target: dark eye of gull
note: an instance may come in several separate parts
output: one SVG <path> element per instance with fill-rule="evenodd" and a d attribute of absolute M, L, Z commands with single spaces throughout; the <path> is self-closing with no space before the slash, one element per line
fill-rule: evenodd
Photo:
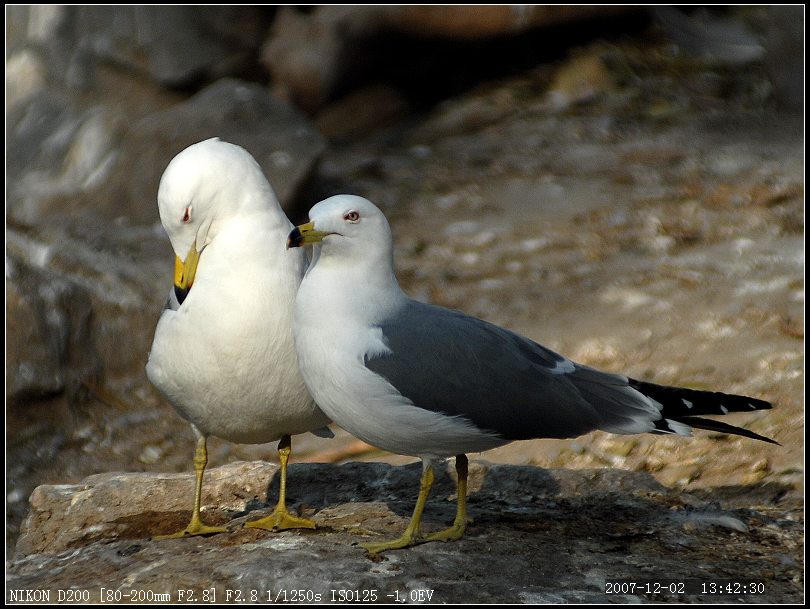
<path fill-rule="evenodd" d="M 344 215 L 344 219 L 349 222 L 354 223 L 358 222 L 360 218 L 360 214 L 356 211 L 353 210 L 348 212 Z"/>
<path fill-rule="evenodd" d="M 186 207 L 184 212 L 183 219 L 182 218 L 183 223 L 188 223 L 191 217 L 191 207 L 189 206 L 190 207 Z"/>

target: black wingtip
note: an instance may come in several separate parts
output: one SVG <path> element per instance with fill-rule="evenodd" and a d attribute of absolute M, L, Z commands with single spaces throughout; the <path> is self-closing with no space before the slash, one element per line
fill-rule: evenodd
<path fill-rule="evenodd" d="M 679 387 L 659 385 L 630 378 L 628 380 L 631 387 L 660 403 L 663 408 L 661 413 L 664 418 L 679 420 L 683 417 L 702 415 L 715 415 L 720 416 L 733 412 L 749 412 L 772 409 L 774 405 L 764 400 L 742 395 L 738 395 Z"/>

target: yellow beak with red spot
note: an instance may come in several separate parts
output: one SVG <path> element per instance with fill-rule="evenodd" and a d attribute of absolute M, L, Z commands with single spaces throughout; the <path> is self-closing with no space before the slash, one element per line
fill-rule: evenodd
<path fill-rule="evenodd" d="M 314 222 L 310 222 L 295 227 L 290 233 L 287 240 L 287 249 L 321 242 L 327 236 L 335 233 L 315 230 L 314 226 Z"/>

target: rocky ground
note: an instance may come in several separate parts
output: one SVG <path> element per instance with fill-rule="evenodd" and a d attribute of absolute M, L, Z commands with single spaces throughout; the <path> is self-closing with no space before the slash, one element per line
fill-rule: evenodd
<path fill-rule="evenodd" d="M 800 602 L 803 588 L 804 270 L 803 117 L 784 94 L 773 53 L 772 21 L 748 18 L 765 50 L 741 60 L 688 52 L 653 26 L 625 37 L 585 41 L 529 68 L 502 73 L 429 103 L 403 86 L 367 82 L 342 95 L 319 92 L 299 111 L 250 78 L 251 52 L 228 45 L 208 48 L 207 82 L 199 83 L 199 55 L 171 55 L 177 64 L 150 71 L 136 63 L 146 55 L 111 53 L 100 25 L 94 43 L 72 43 L 81 16 L 44 13 L 12 16 L 7 59 L 9 145 L 6 248 L 7 348 L 7 545 L 14 548 L 25 515 L 33 515 L 7 569 L 9 588 L 142 588 L 155 594 L 177 589 L 261 591 L 302 588 L 302 573 L 316 573 L 313 594 L 341 588 L 392 593 L 431 588 L 439 601 L 626 602 L 629 596 L 607 598 L 600 586 L 611 577 L 765 578 L 768 597 L 745 596 L 743 601 Z M 96 535 L 69 537 L 48 550 L 70 510 L 53 508 L 82 495 L 80 488 L 45 487 L 27 501 L 35 486 L 76 484 L 92 473 L 123 472 L 130 491 L 155 475 L 191 470 L 192 432 L 148 384 L 142 368 L 170 280 L 173 254 L 158 223 L 154 195 L 162 168 L 181 147 L 214 134 L 241 144 L 259 159 L 294 220 L 321 197 L 338 192 L 360 193 L 380 205 L 392 222 L 400 282 L 416 298 L 459 309 L 520 332 L 582 363 L 652 381 L 756 396 L 773 402 L 774 410 L 726 417 L 732 423 L 779 440 L 781 447 L 699 431 L 693 439 L 593 434 L 572 440 L 519 442 L 478 456 L 481 483 L 470 499 L 475 524 L 459 544 L 430 544 L 374 562 L 350 543 L 372 533 L 389 535 L 401 527 L 414 499 L 418 470 L 353 462 L 408 463 L 408 458 L 383 454 L 338 430 L 334 441 L 302 436 L 293 440 L 293 460 L 315 462 L 292 469 L 295 502 L 323 526 L 319 533 L 262 534 L 235 527 L 228 535 L 158 544 L 147 539 L 178 516 L 185 491 L 162 487 L 150 496 L 150 508 L 74 527 L 100 525 Z M 207 512 L 224 521 L 243 517 L 262 488 L 241 477 L 241 494 L 212 488 Z M 237 446 L 211 439 L 211 465 L 275 458 L 274 446 Z M 450 520 L 452 488 L 447 478 L 431 502 L 435 524 Z M 161 566 L 182 557 L 189 567 L 170 580 Z M 110 495 L 89 495 L 88 509 L 108 508 Z M 61 37 L 44 38 L 50 20 L 61 18 Z M 712 600 L 645 596 L 643 600 Z M 263 12 L 245 23 L 273 21 Z M 293 82 L 286 97 L 301 100 Z M 74 51 L 59 54 L 55 39 Z M 339 561 L 346 581 L 333 576 Z M 326 489 L 322 477 L 341 481 Z"/>
<path fill-rule="evenodd" d="M 204 512 L 208 522 L 228 523 L 229 532 L 209 538 L 149 541 L 151 533 L 179 529 L 188 517 L 182 501 L 192 487 L 192 475 L 154 474 L 100 474 L 74 486 L 42 487 L 32 496 L 32 515 L 17 547 L 23 557 L 15 560 L 7 574 L 9 591 L 39 589 L 85 596 L 90 602 L 145 600 L 155 602 L 215 599 L 221 602 L 461 602 L 705 602 L 801 602 L 803 554 L 799 505 L 773 507 L 772 491 L 747 491 L 744 508 L 720 508 L 729 496 L 711 491 L 700 497 L 661 486 L 649 474 L 608 469 L 575 470 L 471 462 L 470 509 L 474 519 L 462 541 L 444 544 L 433 543 L 372 558 L 356 543 L 399 535 L 407 523 L 421 471 L 419 464 L 401 467 L 378 463 L 302 464 L 291 468 L 294 507 L 317 522 L 318 531 L 271 533 L 241 526 L 271 506 L 254 499 L 270 487 L 269 500 L 276 495 L 275 466 L 261 462 L 238 462 L 211 471 L 208 493 L 219 498 L 217 507 Z M 454 518 L 454 484 L 447 472 L 440 472 L 424 521 L 424 531 L 439 530 Z M 756 594 L 725 587 L 759 584 Z"/>

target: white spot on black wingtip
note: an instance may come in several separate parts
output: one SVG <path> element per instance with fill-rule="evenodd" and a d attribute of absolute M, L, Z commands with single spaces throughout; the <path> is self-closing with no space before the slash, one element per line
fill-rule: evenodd
<path fill-rule="evenodd" d="M 728 414 L 729 410 L 725 407 L 721 405 L 719 407 L 723 414 Z"/>
<path fill-rule="evenodd" d="M 756 410 L 757 408 L 754 404 L 750 403 L 748 403 L 749 408 L 753 409 L 751 410 Z"/>
<path fill-rule="evenodd" d="M 690 409 L 693 407 L 693 403 L 691 401 L 687 400 L 684 398 L 682 398 L 682 401 L 685 406 Z"/>

